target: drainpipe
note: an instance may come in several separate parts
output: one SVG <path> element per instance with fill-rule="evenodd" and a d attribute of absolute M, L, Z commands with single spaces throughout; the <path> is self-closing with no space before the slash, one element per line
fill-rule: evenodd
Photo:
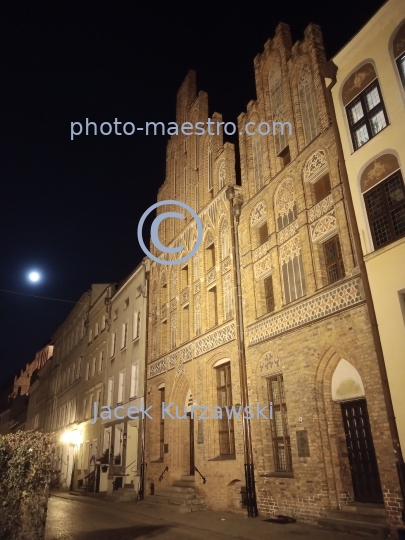
<path fill-rule="evenodd" d="M 150 269 L 150 259 L 144 258 L 141 264 L 144 266 L 145 276 L 145 289 L 142 293 L 146 304 L 145 329 L 145 345 L 144 349 L 145 353 L 144 364 L 144 388 L 143 392 L 144 406 L 145 410 L 147 407 L 147 369 L 148 347 L 149 321 L 148 322 L 149 312 L 149 291 Z M 144 500 L 145 496 L 146 478 L 146 469 L 147 465 L 145 461 L 146 457 L 146 415 L 143 415 L 142 422 L 141 456 L 140 484 L 139 495 L 139 500 Z"/>
<path fill-rule="evenodd" d="M 232 244 L 232 250 L 234 265 L 234 270 L 235 294 L 237 301 L 235 317 L 238 351 L 239 371 L 241 391 L 242 411 L 242 421 L 244 445 L 244 464 L 248 517 L 258 517 L 258 512 L 255 488 L 255 481 L 250 421 L 245 412 L 245 407 L 249 406 L 246 364 L 242 303 L 242 294 L 240 268 L 238 228 L 241 208 L 242 205 L 240 200 L 235 198 L 235 190 L 233 186 L 229 186 L 226 191 L 226 196 L 230 203 L 230 213 Z"/>
<path fill-rule="evenodd" d="M 402 520 L 405 521 L 405 510 L 404 506 L 405 492 L 404 464 L 394 412 L 380 337 L 372 295 L 362 249 L 358 227 L 356 219 L 343 150 L 337 123 L 336 114 L 333 103 L 332 90 L 337 81 L 336 75 L 339 67 L 331 60 L 324 65 L 323 72 L 324 78 L 329 78 L 332 82 L 326 89 L 328 103 L 337 150 L 341 176 L 346 200 L 350 225 L 352 230 L 354 247 L 362 281 L 370 322 L 372 334 L 382 385 L 384 400 L 387 412 L 390 431 L 396 462 L 403 503 L 402 514 Z"/>

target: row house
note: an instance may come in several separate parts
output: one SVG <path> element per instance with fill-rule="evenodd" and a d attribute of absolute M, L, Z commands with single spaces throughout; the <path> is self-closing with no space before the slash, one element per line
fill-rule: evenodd
<path fill-rule="evenodd" d="M 177 255 L 162 253 L 152 244 L 151 251 L 156 257 L 172 264 L 151 263 L 151 286 L 149 304 L 147 406 L 152 406 L 153 419 L 147 419 L 146 451 L 148 464 L 147 493 L 164 489 L 185 477 L 212 508 L 238 507 L 243 476 L 243 436 L 241 423 L 230 418 L 204 420 L 197 411 L 193 415 L 191 408 L 198 405 L 210 406 L 219 405 L 223 410 L 239 400 L 240 386 L 235 320 L 234 277 L 234 258 L 232 252 L 231 207 L 226 195 L 227 186 L 236 185 L 234 145 L 223 142 L 223 131 L 216 129 L 223 117 L 215 112 L 210 119 L 214 124 L 215 135 L 173 135 L 167 144 L 165 180 L 158 193 L 158 201 L 175 200 L 185 203 L 197 213 L 203 225 L 203 236 L 201 246 L 193 257 L 182 263 L 176 263 L 193 248 L 197 235 L 196 222 L 187 211 L 184 220 L 166 217 L 159 227 L 159 237 L 162 243 L 171 248 L 184 247 Z M 208 123 L 208 95 L 201 91 L 197 93 L 195 72 L 190 70 L 177 94 L 176 122 Z M 165 205 L 158 208 L 157 214 L 176 210 L 176 206 Z M 173 403 L 170 415 L 162 414 L 162 403 Z"/>
<path fill-rule="evenodd" d="M 352 207 L 359 234 L 360 252 L 368 275 L 370 291 L 375 308 L 375 325 L 378 329 L 381 342 L 381 362 L 386 379 L 385 393 L 393 398 L 390 413 L 398 469 L 403 485 L 402 500 L 405 493 L 405 472 L 401 447 L 405 449 L 405 409 L 403 403 L 403 382 L 405 378 L 404 348 L 405 338 L 405 188 L 404 180 L 405 150 L 405 5 L 401 0 L 389 0 L 360 31 L 329 63 L 329 87 L 336 114 L 335 122 L 340 134 L 342 155 L 345 163 L 345 172 L 352 201 Z M 391 505 L 390 512 L 395 514 L 401 504 L 401 494 L 395 491 L 391 493 Z"/>
<path fill-rule="evenodd" d="M 392 494 L 398 495 L 399 485 L 381 374 L 370 323 L 363 281 L 355 251 L 342 181 L 341 169 L 322 70 L 326 62 L 320 28 L 312 24 L 306 28 L 303 41 L 293 44 L 288 26 L 281 23 L 254 62 L 257 99 L 248 104 L 247 111 L 239 116 L 240 148 L 243 203 L 239 230 L 248 386 L 251 402 L 272 403 L 273 420 L 257 419 L 251 421 L 258 505 L 261 515 L 283 514 L 337 528 L 347 516 L 346 510 L 361 512 L 365 505 L 377 506 L 377 521 L 386 508 L 387 514 L 376 527 L 393 527 L 399 523 L 399 507 L 391 511 Z M 290 122 L 292 130 L 264 136 L 260 122 Z M 246 134 L 247 122 L 255 122 L 256 132 L 251 137 Z"/>

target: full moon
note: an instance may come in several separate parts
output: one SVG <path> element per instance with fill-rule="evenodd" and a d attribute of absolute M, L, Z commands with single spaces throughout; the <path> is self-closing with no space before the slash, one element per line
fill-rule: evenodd
<path fill-rule="evenodd" d="M 40 276 L 38 272 L 37 272 L 34 271 L 29 274 L 29 278 L 31 282 L 37 282 L 40 278 Z"/>

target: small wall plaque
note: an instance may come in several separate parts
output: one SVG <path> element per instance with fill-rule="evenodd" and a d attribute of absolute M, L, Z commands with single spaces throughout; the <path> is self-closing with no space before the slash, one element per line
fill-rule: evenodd
<path fill-rule="evenodd" d="M 298 457 L 309 457 L 310 455 L 308 436 L 307 430 L 298 430 L 300 431 L 296 431 L 297 444 L 298 452 Z"/>

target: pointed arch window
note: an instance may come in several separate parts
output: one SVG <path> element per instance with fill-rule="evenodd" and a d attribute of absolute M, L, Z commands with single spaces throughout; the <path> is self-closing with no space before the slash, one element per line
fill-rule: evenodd
<path fill-rule="evenodd" d="M 308 65 L 304 65 L 301 74 L 298 85 L 299 96 L 302 119 L 305 141 L 306 146 L 318 135 L 320 131 L 317 107 L 314 87 L 312 75 Z"/>
<path fill-rule="evenodd" d="M 292 178 L 286 178 L 279 185 L 275 194 L 275 214 L 277 222 L 277 226 L 279 231 L 284 228 L 296 219 L 297 213 L 294 190 L 293 182 Z"/>
<path fill-rule="evenodd" d="M 212 149 L 210 144 L 208 151 L 208 191 L 211 192 L 213 191 L 213 184 L 212 165 Z"/>
<path fill-rule="evenodd" d="M 393 41 L 393 48 L 394 58 L 401 78 L 402 84 L 405 90 L 405 24 L 404 22 L 397 32 L 395 37 Z"/>

